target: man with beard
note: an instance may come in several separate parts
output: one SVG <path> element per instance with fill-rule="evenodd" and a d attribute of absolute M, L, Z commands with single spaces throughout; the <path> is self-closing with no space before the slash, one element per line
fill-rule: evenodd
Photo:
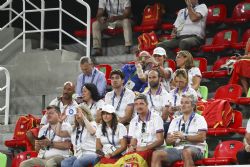
<path fill-rule="evenodd" d="M 148 106 L 148 102 L 147 98 L 144 94 L 140 94 L 135 98 L 134 102 L 135 110 L 136 110 L 138 115 L 137 115 L 132 119 L 130 123 L 128 136 L 131 140 L 129 150 L 129 152 L 134 152 L 152 150 L 157 149 L 163 146 L 164 141 L 163 132 L 163 121 L 159 115 L 149 110 Z"/>
<path fill-rule="evenodd" d="M 170 96 L 168 92 L 163 88 L 162 87 L 160 83 L 162 78 L 160 75 L 159 71 L 155 70 L 150 70 L 148 74 L 149 91 L 148 89 L 144 94 L 146 95 L 149 102 L 149 104 L 148 106 L 150 110 L 151 111 L 161 116 L 164 121 L 167 119 L 167 114 L 166 116 L 167 110 L 167 106 L 169 106 Z"/>
<path fill-rule="evenodd" d="M 129 123 L 133 115 L 133 104 L 135 96 L 134 92 L 123 86 L 124 82 L 124 75 L 121 70 L 113 70 L 110 75 L 111 81 L 111 83 L 113 91 L 107 93 L 105 97 L 105 103 L 110 104 L 116 109 L 116 113 L 119 119 L 119 122 L 124 124 L 125 125 Z"/>
<path fill-rule="evenodd" d="M 75 87 L 73 83 L 69 81 L 68 81 L 64 83 L 63 92 L 62 96 L 60 97 L 56 97 L 55 99 L 51 101 L 49 105 L 54 105 L 59 107 L 61 112 L 63 113 L 64 111 L 67 116 L 66 122 L 71 123 L 69 124 L 74 124 L 74 116 L 76 112 L 76 109 L 77 103 L 72 97 L 72 96 L 74 93 Z M 42 125 L 46 125 L 47 123 L 47 114 L 46 114 L 42 117 L 41 124 Z"/>

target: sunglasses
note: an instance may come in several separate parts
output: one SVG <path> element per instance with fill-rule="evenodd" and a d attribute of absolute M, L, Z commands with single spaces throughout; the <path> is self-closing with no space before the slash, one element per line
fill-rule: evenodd
<path fill-rule="evenodd" d="M 143 121 L 142 126 L 141 132 L 144 133 L 146 132 L 146 123 L 144 122 Z"/>
<path fill-rule="evenodd" d="M 185 124 L 184 122 L 181 126 L 181 132 L 183 132 L 184 134 L 185 130 Z"/>

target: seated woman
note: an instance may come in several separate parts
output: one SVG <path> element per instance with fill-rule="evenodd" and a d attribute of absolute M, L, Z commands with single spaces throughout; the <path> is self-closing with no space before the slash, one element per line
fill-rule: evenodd
<path fill-rule="evenodd" d="M 83 104 L 86 104 L 89 108 L 94 119 L 97 123 L 99 123 L 101 119 L 101 116 L 100 109 L 104 103 L 104 102 L 100 97 L 98 93 L 98 90 L 95 84 L 89 83 L 85 83 L 82 89 L 82 96 Z"/>
<path fill-rule="evenodd" d="M 127 131 L 126 127 L 122 124 L 118 122 L 114 107 L 112 105 L 106 104 L 102 107 L 101 115 L 102 119 L 102 123 L 98 126 L 96 134 L 96 152 L 102 159 L 102 157 L 109 158 L 120 158 L 126 149 L 127 147 L 127 138 L 126 140 L 127 135 Z"/>
<path fill-rule="evenodd" d="M 190 52 L 185 50 L 182 50 L 178 52 L 176 58 L 176 64 L 178 68 L 184 69 L 186 70 L 188 74 L 188 78 L 189 80 L 188 82 L 191 87 L 195 90 L 197 91 L 200 85 L 200 84 L 202 77 L 201 72 L 199 68 L 194 66 L 193 57 Z"/>
<path fill-rule="evenodd" d="M 87 166 L 92 165 L 94 166 L 96 161 L 98 157 L 96 153 L 95 152 L 96 147 L 95 143 L 96 139 L 95 137 L 96 129 L 96 124 L 93 120 L 91 113 L 87 106 L 83 104 L 82 104 L 77 107 L 77 109 L 75 117 L 75 124 L 72 129 L 68 129 L 67 131 L 63 131 L 61 130 L 61 126 L 62 122 L 66 119 L 66 114 L 62 114 L 60 119 L 60 123 L 55 127 L 55 131 L 56 135 L 63 137 L 71 137 L 71 143 L 72 141 L 74 151 L 74 155 L 68 158 L 64 159 L 61 163 L 61 167 L 71 167 L 69 166 L 78 167 L 89 167 Z"/>

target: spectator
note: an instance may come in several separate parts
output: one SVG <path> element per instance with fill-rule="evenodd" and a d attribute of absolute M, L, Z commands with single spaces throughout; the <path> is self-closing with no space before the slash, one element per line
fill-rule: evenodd
<path fill-rule="evenodd" d="M 100 123 L 101 117 L 101 112 L 100 108 L 103 106 L 104 102 L 102 99 L 100 99 L 97 88 L 94 84 L 90 83 L 85 83 L 82 90 L 82 97 L 83 103 L 87 105 L 89 108 L 94 119 L 97 123 Z"/>
<path fill-rule="evenodd" d="M 67 116 L 68 117 L 64 120 L 67 122 L 71 124 L 74 124 L 74 116 L 76 109 L 77 103 L 72 97 L 72 96 L 74 93 L 75 87 L 73 83 L 69 81 L 68 81 L 64 83 L 63 92 L 62 96 L 60 97 L 58 97 L 51 101 L 49 105 L 54 105 L 59 107 L 61 112 L 66 114 Z M 40 125 L 46 125 L 47 123 L 47 114 L 45 113 L 46 114 L 42 117 Z"/>
<path fill-rule="evenodd" d="M 144 94 L 140 94 L 140 95 L 136 97 L 134 101 L 135 109 L 137 111 L 138 115 L 132 119 L 130 123 L 128 137 L 131 138 L 130 146 L 129 148 L 129 152 L 153 150 L 159 148 L 163 145 L 164 141 L 163 132 L 163 121 L 161 117 L 157 114 L 154 113 L 149 110 L 148 106 L 148 102 L 147 98 Z"/>
<path fill-rule="evenodd" d="M 125 126 L 123 124 L 119 123 L 118 122 L 117 117 L 115 113 L 115 109 L 112 105 L 106 104 L 105 104 L 102 109 L 101 115 L 102 117 L 102 121 L 101 125 L 98 126 L 96 134 L 96 152 L 100 157 L 111 158 L 117 158 L 121 157 L 124 151 L 126 150 L 127 146 L 127 142 L 126 138 L 127 134 L 127 130 Z"/>
<path fill-rule="evenodd" d="M 20 167 L 32 167 L 36 165 L 40 166 L 53 167 L 59 166 L 61 162 L 64 158 L 65 157 L 69 156 L 70 154 L 69 150 L 71 145 L 70 140 L 69 138 L 60 137 L 54 133 L 54 130 L 57 125 L 58 124 L 61 113 L 60 108 L 56 106 L 52 105 L 47 107 L 47 115 L 48 124 L 44 125 L 40 130 L 38 136 L 39 137 L 35 142 L 35 149 L 38 153 L 38 155 L 36 158 L 32 158 L 21 162 Z M 70 124 L 64 122 L 62 125 L 62 130 L 66 130 L 71 128 Z"/>
<path fill-rule="evenodd" d="M 185 0 L 187 7 L 179 11 L 177 17 L 175 21 L 173 30 L 171 34 L 172 38 L 171 40 L 162 42 L 157 45 L 158 46 L 162 47 L 166 50 L 167 54 L 171 59 L 175 59 L 175 54 L 172 50 L 179 47 L 182 50 L 189 50 L 194 47 L 198 47 L 204 43 L 205 33 L 206 20 L 208 12 L 207 6 L 204 4 L 198 4 L 198 0 Z"/>
<path fill-rule="evenodd" d="M 190 52 L 186 51 L 179 51 L 176 57 L 176 63 L 178 68 L 184 69 L 186 70 L 188 74 L 188 78 L 189 80 L 188 82 L 191 87 L 195 90 L 198 91 L 202 77 L 201 72 L 199 68 L 194 66 L 193 57 Z"/>
<path fill-rule="evenodd" d="M 77 112 L 75 116 L 75 124 L 72 130 L 72 128 L 64 130 L 61 129 L 62 122 L 66 119 L 66 115 L 64 114 L 61 115 L 60 120 L 58 124 L 55 129 L 56 135 L 60 136 L 61 137 L 70 137 L 73 145 L 74 154 L 75 155 L 65 159 L 61 162 L 61 167 L 70 167 L 68 166 L 77 167 L 87 167 L 90 165 L 95 165 L 95 161 L 97 158 L 97 156 L 95 152 L 96 148 L 95 136 L 94 136 L 96 132 L 96 124 L 92 117 L 91 113 L 87 105 L 82 104 L 77 107 Z"/>
<path fill-rule="evenodd" d="M 159 64 L 152 68 L 154 69 L 158 69 L 162 77 L 162 85 L 168 93 L 169 91 L 170 93 L 170 82 L 172 78 L 173 71 L 172 69 L 168 67 L 164 67 L 165 65 L 165 60 L 167 59 L 167 55 L 165 50 L 161 47 L 158 47 L 154 49 L 153 53 L 152 57 L 153 56 L 156 61 L 157 62 L 159 62 L 157 63 Z"/>
<path fill-rule="evenodd" d="M 173 119 L 170 125 L 168 132 L 167 138 L 166 140 L 168 145 L 174 145 L 174 148 L 167 148 L 164 150 L 154 151 L 152 158 L 152 162 L 151 164 L 155 167 L 160 167 L 162 162 L 165 161 L 171 164 L 178 160 L 184 160 L 184 166 L 190 167 L 194 167 L 194 161 L 197 160 L 202 159 L 205 151 L 206 143 L 205 141 L 206 137 L 207 125 L 206 121 L 204 117 L 194 112 L 195 105 L 195 101 L 192 95 L 186 95 L 182 95 L 181 104 L 181 110 L 183 114 L 177 118 Z"/>
<path fill-rule="evenodd" d="M 125 125 L 129 124 L 130 120 L 132 119 L 133 113 L 133 104 L 135 95 L 134 92 L 123 86 L 124 80 L 124 75 L 121 70 L 113 70 L 110 75 L 112 88 L 113 88 L 113 91 L 107 93 L 105 97 L 105 103 L 112 105 L 114 108 L 115 106 L 115 112 L 119 119 L 117 120 L 121 123 Z"/>
<path fill-rule="evenodd" d="M 82 88 L 85 83 L 91 83 L 95 84 L 98 90 L 99 95 L 102 97 L 104 97 L 106 92 L 106 84 L 107 86 L 106 79 L 104 73 L 103 73 L 96 68 L 94 67 L 93 63 L 89 57 L 82 57 L 80 60 L 80 67 L 82 71 L 82 74 L 79 75 L 77 79 L 76 92 L 76 93 L 80 98 L 82 95 Z"/>
<path fill-rule="evenodd" d="M 98 56 L 102 55 L 102 51 L 101 46 L 102 48 L 101 30 L 105 29 L 106 28 L 114 29 L 116 27 L 123 27 L 124 36 L 125 42 L 125 53 L 129 55 L 132 44 L 132 30 L 130 17 L 131 15 L 131 4 L 130 0 L 118 0 L 120 1 L 112 0 L 108 0 L 110 1 L 104 0 L 99 0 L 99 5 L 96 17 L 97 20 L 93 22 L 92 26 L 93 40 L 93 47 L 95 50 L 94 56 Z M 106 10 L 108 17 L 104 16 Z"/>
<path fill-rule="evenodd" d="M 160 82 L 161 80 L 160 72 L 156 70 L 150 70 L 148 74 L 148 78 L 149 88 L 145 93 L 146 97 L 147 95 L 147 99 L 149 102 L 148 107 L 150 111 L 157 114 L 162 117 L 165 122 L 166 119 L 166 106 L 168 106 L 169 105 L 170 97 L 169 93 L 163 88 L 162 87 Z"/>
<path fill-rule="evenodd" d="M 250 162 L 250 118 L 247 123 L 246 132 L 244 140 L 244 147 L 245 145 L 244 149 L 240 150 L 237 154 L 237 157 L 238 163 L 243 165 L 244 164 L 249 164 Z"/>

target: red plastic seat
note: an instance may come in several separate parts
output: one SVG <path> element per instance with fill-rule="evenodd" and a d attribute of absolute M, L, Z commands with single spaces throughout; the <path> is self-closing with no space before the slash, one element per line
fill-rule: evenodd
<path fill-rule="evenodd" d="M 172 69 L 174 72 L 176 69 L 176 64 L 174 60 L 170 59 L 166 59 L 165 62 L 165 63 L 167 66 L 168 67 Z"/>
<path fill-rule="evenodd" d="M 236 30 L 232 29 L 228 30 L 223 30 L 219 32 L 215 35 L 213 39 L 212 44 L 206 45 L 205 45 L 201 47 L 204 52 L 220 52 L 228 48 L 231 48 L 231 46 L 233 43 L 237 43 L 238 39 L 238 32 Z"/>
<path fill-rule="evenodd" d="M 201 72 L 203 72 L 207 71 L 207 60 L 204 58 L 197 57 L 193 59 L 195 67 L 198 67 L 199 68 Z"/>
<path fill-rule="evenodd" d="M 174 167 L 184 167 L 184 162 L 182 161 L 178 161 L 176 162 L 171 166 Z M 198 166 L 202 165 L 203 164 L 203 160 L 197 160 L 196 162 L 195 160 L 195 165 Z"/>
<path fill-rule="evenodd" d="M 230 141 L 224 141 L 218 144 L 215 149 L 214 154 L 215 155 L 211 158 L 209 158 L 203 159 L 203 165 L 226 165 L 236 163 L 237 161 L 236 155 L 238 151 L 244 147 L 243 143 L 242 142 L 233 140 L 228 140 Z"/>
<path fill-rule="evenodd" d="M 174 27 L 175 26 L 171 23 L 162 23 L 161 28 L 161 30 L 172 30 Z"/>
<path fill-rule="evenodd" d="M 111 66 L 108 64 L 100 64 L 95 67 L 97 68 L 106 75 L 105 76 L 108 86 L 109 85 L 111 84 L 110 75 L 110 74 L 112 70 L 112 66 Z"/>
<path fill-rule="evenodd" d="M 223 23 L 227 15 L 227 9 L 225 5 L 223 4 L 218 4 L 208 7 L 208 12 L 206 24 L 209 25 L 221 23 Z"/>
<path fill-rule="evenodd" d="M 202 77 L 205 78 L 222 78 L 228 75 L 228 71 L 226 70 L 220 70 L 221 66 L 222 65 L 226 63 L 228 59 L 229 61 L 230 57 L 221 57 L 220 59 L 216 60 L 213 66 L 212 67 L 211 71 L 208 71 L 202 72 Z"/>
<path fill-rule="evenodd" d="M 215 93 L 214 98 L 215 99 L 225 99 L 230 101 L 231 102 L 236 103 L 239 97 L 241 96 L 242 92 L 242 87 L 240 85 L 234 84 L 227 84 L 229 85 L 225 85 L 218 88 Z"/>
<path fill-rule="evenodd" d="M 250 2 L 248 1 L 244 1 L 239 3 L 234 7 L 233 13 L 231 18 L 229 18 L 225 19 L 225 23 L 230 24 L 240 24 L 248 22 L 250 19 Z"/>
<path fill-rule="evenodd" d="M 12 161 L 12 163 L 11 167 L 19 167 L 20 163 L 28 159 L 35 157 L 37 157 L 37 152 L 33 151 L 24 151 L 26 152 L 22 152 L 16 155 Z M 35 166 L 38 167 L 40 166 Z"/>
<path fill-rule="evenodd" d="M 233 43 L 232 46 L 234 49 L 240 50 L 245 48 L 246 46 L 246 44 L 248 40 L 249 37 L 250 39 L 250 29 L 247 29 L 244 33 L 242 39 L 242 41 L 238 43 Z"/>

